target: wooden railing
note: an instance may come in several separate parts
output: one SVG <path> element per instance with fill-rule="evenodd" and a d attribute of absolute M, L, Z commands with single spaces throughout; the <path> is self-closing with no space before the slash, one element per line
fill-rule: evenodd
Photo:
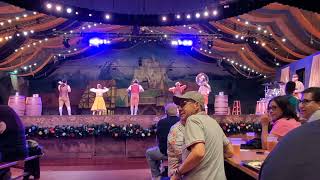
<path fill-rule="evenodd" d="M 17 168 L 22 169 L 24 168 L 23 165 L 25 162 L 30 161 L 35 159 L 40 158 L 44 155 L 42 154 L 40 155 L 36 155 L 28 157 L 23 160 L 16 161 L 3 163 L 0 163 L 0 170 L 2 170 L 8 168 Z M 25 177 L 26 176 L 31 175 L 27 172 L 24 172 L 24 173 L 13 178 L 10 179 L 14 180 Z"/>

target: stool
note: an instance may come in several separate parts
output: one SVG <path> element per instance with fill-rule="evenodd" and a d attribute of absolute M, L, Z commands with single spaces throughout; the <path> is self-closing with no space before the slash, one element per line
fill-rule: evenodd
<path fill-rule="evenodd" d="M 241 115 L 241 107 L 240 100 L 236 100 L 233 102 L 232 115 Z"/>

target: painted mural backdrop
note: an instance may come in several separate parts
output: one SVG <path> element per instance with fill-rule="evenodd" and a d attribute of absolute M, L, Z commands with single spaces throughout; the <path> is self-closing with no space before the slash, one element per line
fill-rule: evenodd
<path fill-rule="evenodd" d="M 49 93 L 56 92 L 57 82 L 62 79 L 66 79 L 71 86 L 76 97 L 71 97 L 72 104 L 76 105 L 79 103 L 81 95 L 92 81 L 99 80 L 114 80 L 116 83 L 117 93 L 116 106 L 123 107 L 128 106 L 128 95 L 125 90 L 130 84 L 133 79 L 137 78 L 146 91 L 141 96 L 141 104 L 152 104 L 161 105 L 173 96 L 167 91 L 168 87 L 172 87 L 177 80 L 188 86 L 188 90 L 197 90 L 198 86 L 195 83 L 195 78 L 198 73 L 203 72 L 209 76 L 211 85 L 213 89 L 209 100 L 209 104 L 214 104 L 214 95 L 220 91 L 224 91 L 231 96 L 235 93 L 236 85 L 233 77 L 215 62 L 210 63 L 199 60 L 193 57 L 188 53 L 191 51 L 181 48 L 175 48 L 157 44 L 149 43 L 142 43 L 135 46 L 125 49 L 120 50 L 108 48 L 101 49 L 100 53 L 82 59 L 72 60 L 68 60 L 64 63 L 53 73 L 50 76 L 40 80 L 32 80 L 30 84 L 30 90 L 34 93 Z M 52 107 L 54 103 L 50 100 Z"/>

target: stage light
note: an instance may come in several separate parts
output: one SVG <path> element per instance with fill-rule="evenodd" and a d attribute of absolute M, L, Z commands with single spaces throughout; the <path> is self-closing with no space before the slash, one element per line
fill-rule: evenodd
<path fill-rule="evenodd" d="M 167 21 L 167 17 L 166 16 L 162 16 L 162 21 L 165 22 Z"/>
<path fill-rule="evenodd" d="M 37 63 L 35 63 L 32 65 L 37 66 Z"/>
<path fill-rule="evenodd" d="M 18 49 L 15 49 L 15 52 L 18 52 Z"/>
<path fill-rule="evenodd" d="M 247 21 L 245 21 L 245 24 L 248 25 L 250 23 Z"/>
<path fill-rule="evenodd" d="M 109 20 L 111 17 L 109 14 L 106 14 L 105 17 L 105 19 Z"/>
<path fill-rule="evenodd" d="M 205 11 L 204 14 L 205 17 L 208 17 L 209 16 L 209 12 L 207 11 Z"/>
<path fill-rule="evenodd" d="M 263 42 L 261 45 L 262 45 L 263 47 L 267 44 Z"/>
<path fill-rule="evenodd" d="M 261 31 L 261 27 L 258 27 L 257 30 L 260 31 Z"/>
<path fill-rule="evenodd" d="M 57 4 L 56 9 L 59 13 L 62 9 L 63 8 L 59 5 L 58 6 Z"/>
<path fill-rule="evenodd" d="M 20 18 L 21 17 L 16 17 L 14 18 L 18 21 Z"/>
<path fill-rule="evenodd" d="M 34 30 L 30 30 L 30 33 L 33 34 L 34 32 Z"/>
<path fill-rule="evenodd" d="M 46 38 L 43 40 L 48 41 L 48 38 Z"/>
<path fill-rule="evenodd" d="M 200 13 L 196 13 L 195 16 L 196 18 L 200 18 Z"/>
<path fill-rule="evenodd" d="M 17 33 L 16 36 L 19 37 L 20 35 L 21 34 Z"/>
<path fill-rule="evenodd" d="M 238 17 L 237 21 L 240 22 L 240 19 Z"/>
<path fill-rule="evenodd" d="M 244 46 L 243 48 L 242 46 L 241 50 L 245 50 Z"/>
<path fill-rule="evenodd" d="M 192 40 L 172 40 L 171 43 L 171 45 L 176 46 L 192 46 L 193 43 Z"/>
<path fill-rule="evenodd" d="M 167 38 L 167 35 L 165 33 L 164 38 Z"/>
<path fill-rule="evenodd" d="M 47 3 L 49 4 L 46 4 L 47 9 L 51 9 L 52 8 L 52 4 L 51 3 Z"/>
<path fill-rule="evenodd" d="M 244 36 L 241 36 L 240 39 L 243 40 L 244 38 Z"/>
<path fill-rule="evenodd" d="M 91 15 L 93 14 L 89 14 L 89 17 L 93 16 Z"/>
<path fill-rule="evenodd" d="M 262 31 L 266 34 L 267 32 L 267 30 Z"/>
<path fill-rule="evenodd" d="M 91 38 L 89 41 L 89 46 L 96 46 L 97 47 L 103 44 L 111 44 L 111 41 L 106 39 L 102 39 L 95 37 L 96 38 Z"/>
<path fill-rule="evenodd" d="M 77 15 L 80 13 L 76 12 L 74 13 Z"/>
<path fill-rule="evenodd" d="M 270 33 L 269 35 L 272 36 L 274 34 Z"/>
<path fill-rule="evenodd" d="M 187 19 L 191 19 L 191 15 L 189 14 L 187 14 L 186 17 Z"/>
<path fill-rule="evenodd" d="M 215 17 L 218 13 L 218 11 L 216 10 L 215 11 L 214 9 L 213 14 Z"/>
<path fill-rule="evenodd" d="M 176 16 L 176 19 L 180 19 L 181 17 L 180 13 L 179 15 L 178 13 Z"/>
<path fill-rule="evenodd" d="M 38 13 L 34 11 L 33 14 L 36 15 Z"/>
<path fill-rule="evenodd" d="M 12 20 L 10 19 L 9 18 L 8 23 L 12 23 Z"/>
<path fill-rule="evenodd" d="M 24 31 L 23 34 L 25 36 L 29 35 L 28 34 L 28 32 Z"/>
<path fill-rule="evenodd" d="M 284 38 L 282 38 L 282 42 L 286 42 L 286 39 Z"/>
<path fill-rule="evenodd" d="M 276 66 L 280 66 L 280 65 L 277 61 Z"/>
<path fill-rule="evenodd" d="M 238 33 L 236 36 L 235 34 L 235 38 L 238 39 L 239 37 Z"/>
<path fill-rule="evenodd" d="M 25 19 L 28 15 L 27 14 L 23 14 L 23 16 Z"/>
<path fill-rule="evenodd" d="M 23 69 L 26 70 L 27 70 L 27 66 L 24 66 Z"/>
<path fill-rule="evenodd" d="M 68 14 L 72 13 L 72 9 L 71 8 L 67 8 L 66 10 Z"/>
<path fill-rule="evenodd" d="M 200 29 L 199 31 L 200 35 L 202 32 Z"/>
<path fill-rule="evenodd" d="M 5 23 L 1 22 L 0 25 L 3 26 L 4 24 Z"/>

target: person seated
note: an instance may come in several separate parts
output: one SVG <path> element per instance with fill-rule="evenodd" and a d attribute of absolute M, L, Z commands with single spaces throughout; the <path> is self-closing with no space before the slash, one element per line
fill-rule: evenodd
<path fill-rule="evenodd" d="M 178 111 L 177 107 L 174 103 L 170 103 L 165 106 L 165 110 L 167 117 L 160 120 L 157 124 L 157 130 L 156 134 L 158 143 L 158 146 L 157 146 L 147 149 L 146 154 L 146 158 L 151 170 L 151 172 L 153 179 L 160 179 L 161 174 L 160 170 L 160 166 L 161 160 L 167 160 L 167 139 L 170 129 L 173 125 L 179 121 L 179 117 L 177 117 Z"/>
<path fill-rule="evenodd" d="M 267 145 L 268 127 L 270 122 L 274 124 L 269 135 L 276 137 L 278 141 L 289 132 L 294 129 L 300 126 L 301 124 L 302 123 L 298 122 L 298 118 L 295 110 L 291 105 L 289 102 L 288 98 L 285 96 L 277 96 L 269 101 L 268 108 L 268 115 L 263 115 L 261 118 L 262 132 L 261 136 L 262 146 L 263 149 L 267 149 Z"/>
<path fill-rule="evenodd" d="M 28 154 L 26 145 L 25 130 L 25 129 L 21 121 L 21 120 L 14 110 L 8 106 L 2 105 L 0 105 L 0 151 L 1 157 L 0 162 L 10 162 L 20 160 L 22 160 L 26 158 Z M 0 172 L 0 179 L 10 179 L 10 170 L 11 169 L 7 168 L 6 169 L 2 169 Z"/>

